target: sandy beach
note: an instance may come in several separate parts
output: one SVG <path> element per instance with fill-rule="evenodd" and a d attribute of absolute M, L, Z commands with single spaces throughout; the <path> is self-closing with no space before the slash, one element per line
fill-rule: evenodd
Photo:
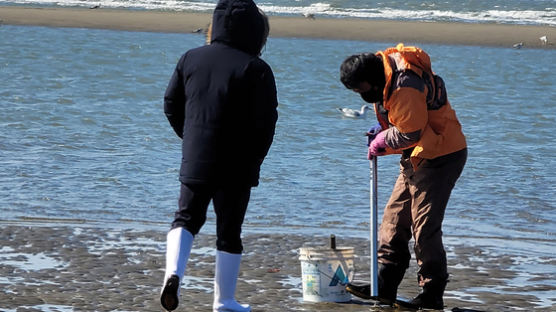
<path fill-rule="evenodd" d="M 349 19 L 290 17 L 270 16 L 271 37 L 288 37 L 389 42 L 403 42 L 407 44 L 432 43 L 510 47 L 521 42 L 525 48 L 556 48 L 556 27 L 541 26 L 455 23 L 423 22 L 406 22 L 377 20 Z M 77 27 L 160 32 L 183 33 L 199 32 L 205 30 L 211 19 L 211 14 L 176 12 L 142 11 L 101 9 L 7 7 L 0 7 L 0 19 L 2 24 L 21 25 L 34 25 L 60 27 Z M 549 44 L 542 44 L 540 36 L 547 36 Z"/>
<path fill-rule="evenodd" d="M 47 306 L 59 311 L 161 311 L 158 298 L 164 270 L 165 234 L 164 230 L 106 228 L 101 225 L 81 224 L 52 224 L 47 226 L 36 222 L 23 222 L 18 224 L 4 223 L 0 232 L 3 239 L 0 248 L 0 311 L 36 311 Z M 301 269 L 298 250 L 309 243 L 313 246 L 326 246 L 328 238 L 294 235 L 244 234 L 244 255 L 237 294 L 238 300 L 250 303 L 255 311 L 401 311 L 386 307 L 373 306 L 373 303 L 354 299 L 347 303 L 322 302 L 318 303 L 304 302 L 301 283 Z M 556 290 L 540 283 L 534 288 L 512 285 L 510 281 L 521 273 L 512 270 L 511 256 L 491 258 L 480 247 L 458 246 L 447 246 L 450 279 L 445 296 L 446 312 L 455 307 L 472 308 L 485 311 L 546 310 L 548 308 L 536 308 L 534 292 L 552 292 Z M 212 300 L 212 280 L 214 269 L 214 236 L 200 233 L 196 238 L 182 289 L 181 306 L 177 311 L 209 311 Z M 337 236 L 338 247 L 350 246 L 355 248 L 355 279 L 368 279 L 368 240 Z M 413 261 L 398 291 L 408 298 L 417 294 L 415 266 Z M 548 279 L 545 273 L 532 274 L 530 278 L 540 281 Z"/>

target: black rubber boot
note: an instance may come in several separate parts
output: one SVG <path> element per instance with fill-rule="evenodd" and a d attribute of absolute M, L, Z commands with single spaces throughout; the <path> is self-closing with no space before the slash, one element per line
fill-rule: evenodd
<path fill-rule="evenodd" d="M 378 295 L 380 301 L 386 304 L 392 305 L 396 301 L 397 293 L 397 289 L 402 280 L 405 273 L 405 268 L 401 268 L 400 266 L 391 264 L 383 264 L 379 263 L 378 278 Z"/>
<path fill-rule="evenodd" d="M 413 299 L 410 303 L 420 308 L 427 309 L 443 310 L 444 308 L 443 295 L 447 281 L 437 283 L 427 283 L 423 288 L 420 294 Z"/>
<path fill-rule="evenodd" d="M 346 286 L 346 290 L 350 293 L 360 298 L 378 300 L 384 304 L 391 305 L 396 301 L 397 289 L 403 278 L 406 269 L 401 269 L 395 265 L 387 265 L 379 263 L 378 266 L 378 298 L 374 297 L 374 299 L 370 294 L 370 283 L 364 283 L 359 284 L 355 283 L 351 283 Z"/>
<path fill-rule="evenodd" d="M 180 286 L 180 281 L 178 275 L 172 275 L 166 282 L 162 291 L 160 299 L 162 307 L 167 311 L 171 311 L 175 310 L 178 306 L 179 302 L 178 295 L 178 290 Z"/>
<path fill-rule="evenodd" d="M 366 282 L 354 282 L 352 283 L 348 283 L 346 286 L 346 291 L 357 297 L 368 300 L 371 299 L 376 299 L 378 298 L 373 298 L 370 294 L 370 284 Z"/>

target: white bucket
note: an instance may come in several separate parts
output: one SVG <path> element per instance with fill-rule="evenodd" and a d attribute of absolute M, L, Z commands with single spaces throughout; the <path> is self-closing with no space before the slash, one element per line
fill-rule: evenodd
<path fill-rule="evenodd" d="M 354 272 L 354 247 L 340 247 L 335 249 L 327 248 L 309 248 L 300 248 L 300 254 L 302 277 L 303 300 L 309 302 L 346 302 L 351 300 L 351 294 L 346 291 L 345 286 L 353 276 Z"/>

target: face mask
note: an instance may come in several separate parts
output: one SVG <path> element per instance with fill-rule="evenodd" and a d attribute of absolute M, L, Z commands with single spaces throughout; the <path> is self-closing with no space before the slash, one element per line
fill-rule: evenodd
<path fill-rule="evenodd" d="M 375 90 L 371 90 L 366 92 L 360 93 L 361 96 L 363 100 L 369 103 L 373 103 L 382 101 L 383 100 L 383 96 L 382 89 L 380 89 L 376 91 Z"/>

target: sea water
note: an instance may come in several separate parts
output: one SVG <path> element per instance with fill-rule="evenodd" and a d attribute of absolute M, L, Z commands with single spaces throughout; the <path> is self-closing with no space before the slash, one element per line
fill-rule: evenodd
<path fill-rule="evenodd" d="M 169 34 L 4 25 L 0 27 L 0 189 L 1 221 L 15 221 L 25 219 L 68 220 L 118 224 L 137 223 L 164 227 L 168 225 L 177 206 L 181 145 L 163 114 L 163 94 L 178 58 L 186 50 L 203 44 L 204 36 L 194 34 Z M 447 237 L 501 238 L 520 242 L 524 251 L 530 248 L 554 255 L 556 177 L 552 171 L 556 166 L 555 124 L 556 120 L 555 50 L 431 45 L 422 45 L 433 60 L 433 70 L 444 78 L 452 105 L 457 112 L 469 144 L 469 160 L 450 200 L 443 231 Z M 288 232 L 366 236 L 369 225 L 369 164 L 366 159 L 365 130 L 377 122 L 372 115 L 359 119 L 343 118 L 336 107 L 358 108 L 364 103 L 356 94 L 345 89 L 339 81 L 339 64 L 350 54 L 384 49 L 396 43 L 270 38 L 263 56 L 275 72 L 279 102 L 279 117 L 274 142 L 262 168 L 260 186 L 254 189 L 245 224 L 246 231 Z M 379 158 L 378 192 L 380 209 L 386 202 L 398 172 L 398 155 Z M 207 226 L 214 226 L 214 216 L 211 212 Z"/>

